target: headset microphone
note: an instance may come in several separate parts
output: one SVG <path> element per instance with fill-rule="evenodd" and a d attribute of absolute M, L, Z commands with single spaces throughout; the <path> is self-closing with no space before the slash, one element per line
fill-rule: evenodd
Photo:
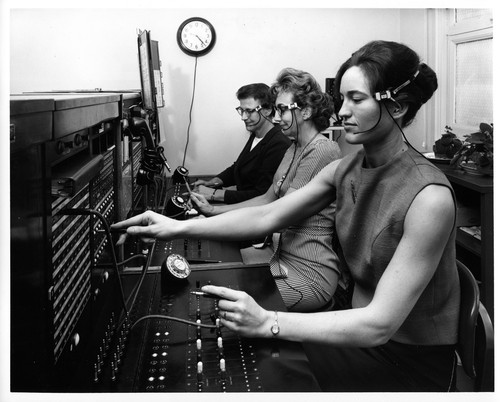
<path fill-rule="evenodd" d="M 371 131 L 377 127 L 381 120 L 382 114 L 382 110 L 381 105 L 382 104 L 378 103 L 379 107 L 379 116 L 377 121 L 374 126 L 373 125 L 370 129 L 356 132 L 352 133 L 354 134 L 360 134 Z"/>

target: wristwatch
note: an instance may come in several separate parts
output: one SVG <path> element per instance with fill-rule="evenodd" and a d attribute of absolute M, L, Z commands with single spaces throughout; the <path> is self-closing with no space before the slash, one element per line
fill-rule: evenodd
<path fill-rule="evenodd" d="M 214 189 L 214 190 L 211 196 L 210 201 L 214 201 L 217 190 L 218 189 Z"/>
<path fill-rule="evenodd" d="M 279 312 L 275 311 L 275 321 L 273 325 L 271 327 L 271 332 L 273 336 L 277 336 L 279 334 L 280 330 L 280 328 L 278 322 L 278 313 Z"/>

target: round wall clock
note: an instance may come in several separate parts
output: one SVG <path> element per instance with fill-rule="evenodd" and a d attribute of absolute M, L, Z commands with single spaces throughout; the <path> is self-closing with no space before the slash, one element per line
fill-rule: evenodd
<path fill-rule="evenodd" d="M 216 38 L 216 33 L 214 28 L 210 22 L 203 18 L 199 17 L 192 17 L 183 22 L 179 27 L 177 33 L 177 42 L 182 51 L 191 56 L 201 56 L 206 54 L 211 51 L 215 44 Z"/>

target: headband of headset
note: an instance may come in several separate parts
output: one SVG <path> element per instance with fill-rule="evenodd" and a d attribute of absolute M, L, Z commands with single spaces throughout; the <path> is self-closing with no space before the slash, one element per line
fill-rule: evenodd
<path fill-rule="evenodd" d="M 388 99 L 394 100 L 394 98 L 400 90 L 407 86 L 408 85 L 415 80 L 419 73 L 418 69 L 413 76 L 395 89 L 393 90 L 389 89 L 384 91 L 378 92 L 375 93 L 374 96 L 377 101 Z"/>

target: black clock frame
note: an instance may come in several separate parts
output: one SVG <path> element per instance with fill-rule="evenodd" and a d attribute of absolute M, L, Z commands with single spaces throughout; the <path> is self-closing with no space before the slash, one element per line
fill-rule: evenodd
<path fill-rule="evenodd" d="M 181 50 L 185 53 L 190 56 L 196 56 L 196 57 L 205 55 L 210 52 L 213 48 L 215 44 L 216 40 L 216 33 L 215 29 L 211 23 L 207 20 L 203 18 L 199 17 L 192 17 L 182 22 L 177 31 L 177 42 Z M 186 25 L 194 21 L 198 21 L 203 23 L 207 25 L 211 32 L 213 38 L 210 44 L 205 48 L 201 50 L 197 51 L 186 48 L 182 40 L 182 31 Z"/>

